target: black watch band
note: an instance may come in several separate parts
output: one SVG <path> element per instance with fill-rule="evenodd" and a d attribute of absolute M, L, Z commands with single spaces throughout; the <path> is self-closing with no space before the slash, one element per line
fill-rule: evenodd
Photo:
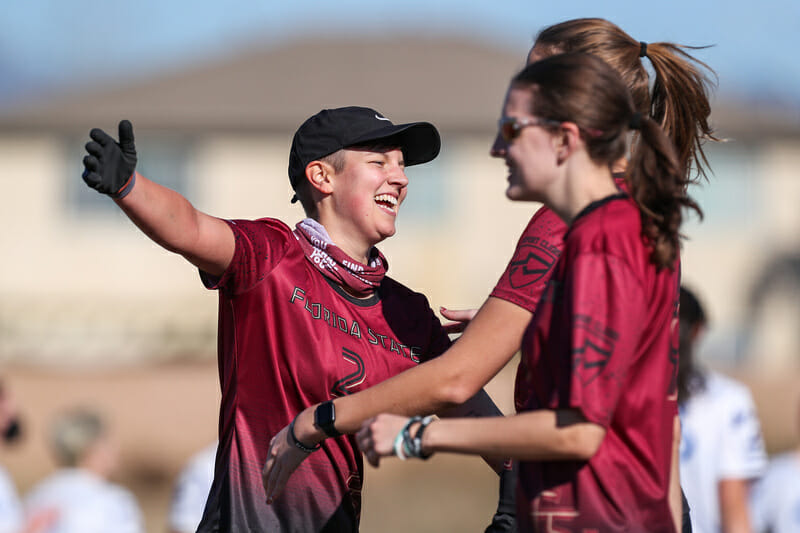
<path fill-rule="evenodd" d="M 342 434 L 335 429 L 335 410 L 333 401 L 327 401 L 318 405 L 314 413 L 314 426 L 323 431 L 327 437 L 337 437 Z"/>

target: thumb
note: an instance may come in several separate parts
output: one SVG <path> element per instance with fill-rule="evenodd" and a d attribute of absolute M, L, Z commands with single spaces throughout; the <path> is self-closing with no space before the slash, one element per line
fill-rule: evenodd
<path fill-rule="evenodd" d="M 119 144 L 121 149 L 125 152 L 135 152 L 133 128 L 131 122 L 127 120 L 121 120 L 118 126 Z"/>

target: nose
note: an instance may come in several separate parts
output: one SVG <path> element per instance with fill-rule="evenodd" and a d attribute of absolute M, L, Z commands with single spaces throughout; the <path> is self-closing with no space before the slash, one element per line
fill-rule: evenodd
<path fill-rule="evenodd" d="M 494 142 L 490 148 L 490 156 L 493 157 L 500 158 L 505 157 L 507 145 L 507 142 L 503 138 L 499 132 L 495 136 Z"/>
<path fill-rule="evenodd" d="M 389 175 L 388 183 L 399 186 L 403 188 L 407 186 L 409 181 L 405 171 L 405 167 L 397 165 L 393 168 Z"/>

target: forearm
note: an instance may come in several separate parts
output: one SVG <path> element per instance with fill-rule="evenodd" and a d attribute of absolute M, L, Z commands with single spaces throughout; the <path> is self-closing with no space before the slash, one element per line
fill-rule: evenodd
<path fill-rule="evenodd" d="M 130 193 L 122 199 L 115 201 L 137 227 L 155 242 L 169 251 L 180 254 L 193 264 L 207 272 L 217 275 L 223 272 L 233 254 L 233 235 L 225 222 L 198 211 L 188 200 L 178 193 L 146 178 L 137 172 L 135 184 Z"/>
<path fill-rule="evenodd" d="M 445 409 L 437 413 L 441 418 L 489 417 L 496 417 L 503 416 L 503 414 L 485 390 L 481 389 L 477 394 L 462 404 Z M 499 474 L 503 472 L 506 458 L 483 457 L 489 466 Z"/>
<path fill-rule="evenodd" d="M 336 411 L 336 429 L 343 433 L 356 433 L 364 421 L 383 412 L 408 416 L 438 413 L 467 401 L 475 395 L 513 356 L 519 348 L 525 328 L 530 320 L 530 313 L 510 303 L 490 297 L 481 309 L 458 341 L 441 356 L 403 372 L 383 382 L 358 393 L 334 400 Z M 314 405 L 301 413 L 296 424 L 297 437 L 307 443 L 315 443 L 324 439 L 324 434 L 312 426 Z"/>
<path fill-rule="evenodd" d="M 683 509 L 683 501 L 680 483 L 679 458 L 679 452 L 681 433 L 680 418 L 676 415 L 673 422 L 673 439 L 670 471 L 669 494 L 669 501 L 670 509 L 673 519 L 677 531 L 682 531 Z"/>
<path fill-rule="evenodd" d="M 578 411 L 571 410 L 537 410 L 512 416 L 475 419 L 444 419 L 431 424 L 423 435 L 423 449 L 426 453 L 445 452 L 480 455 L 501 458 L 510 457 L 521 460 L 589 460 L 596 452 L 605 435 L 605 429 L 598 425 L 585 421 Z"/>
<path fill-rule="evenodd" d="M 752 530 L 748 511 L 749 497 L 749 481 L 745 479 L 723 479 L 718 484 L 718 493 L 720 505 L 720 517 L 721 531 L 728 533 L 748 533 Z"/>

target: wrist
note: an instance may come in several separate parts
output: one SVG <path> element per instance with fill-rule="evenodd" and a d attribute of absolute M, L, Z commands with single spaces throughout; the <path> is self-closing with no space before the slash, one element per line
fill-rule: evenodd
<path fill-rule="evenodd" d="M 120 200 L 129 194 L 135 185 L 137 172 L 134 170 L 132 174 L 119 190 L 111 195 L 112 198 L 116 200 Z"/>
<path fill-rule="evenodd" d="M 315 446 L 326 439 L 326 435 L 313 425 L 315 405 L 305 409 L 296 417 L 294 430 L 296 437 L 305 443 Z"/>
<path fill-rule="evenodd" d="M 314 419 L 313 424 L 315 428 L 321 431 L 327 437 L 337 437 L 342 435 L 335 427 L 336 417 L 336 409 L 332 400 L 318 404 L 314 411 Z"/>

